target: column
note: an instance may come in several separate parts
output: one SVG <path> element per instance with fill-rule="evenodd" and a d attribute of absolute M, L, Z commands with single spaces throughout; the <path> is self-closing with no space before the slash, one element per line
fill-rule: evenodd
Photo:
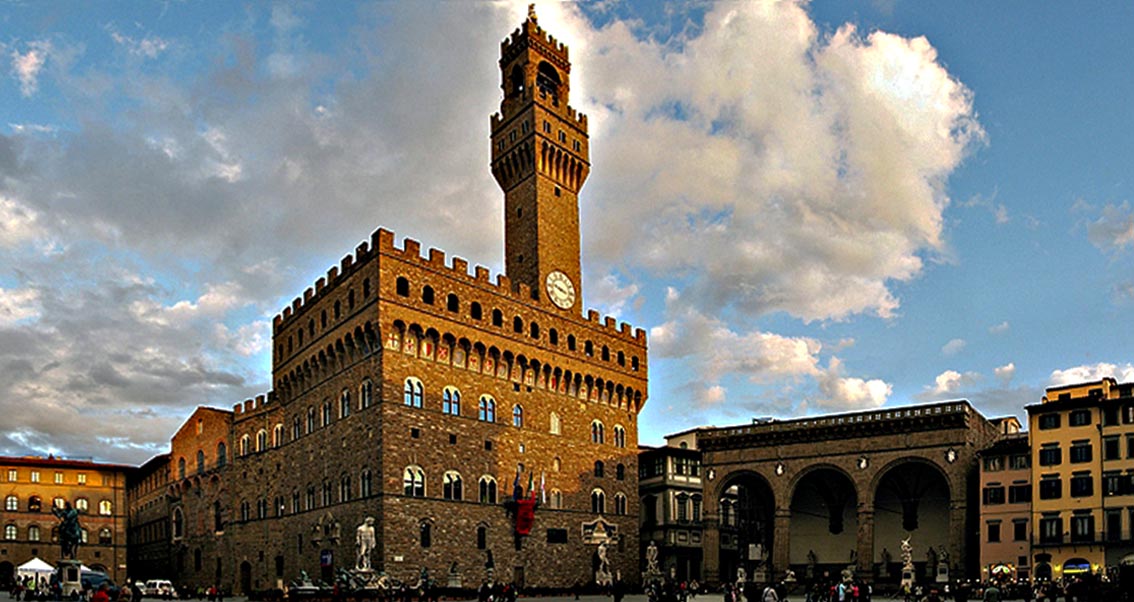
<path fill-rule="evenodd" d="M 858 577 L 869 582 L 874 582 L 873 566 L 874 562 L 874 511 L 871 503 L 859 503 L 857 510 L 857 567 Z"/>
<path fill-rule="evenodd" d="M 775 511 L 774 522 L 773 550 L 769 572 L 770 581 L 775 582 L 782 577 L 784 572 L 790 566 L 790 524 L 791 512 L 790 508 L 777 507 Z"/>
<path fill-rule="evenodd" d="M 950 555 L 949 562 L 950 577 L 955 580 L 968 576 L 964 574 L 967 568 L 966 542 L 965 538 L 968 531 L 966 523 L 967 503 L 965 497 L 954 497 L 950 502 L 950 517 L 948 550 Z M 977 532 L 980 533 L 980 525 L 976 525 Z M 980 577 L 979 572 L 976 577 Z"/>
<path fill-rule="evenodd" d="M 721 583 L 720 566 L 720 533 L 718 516 L 714 515 L 704 515 L 702 523 L 702 545 L 704 569 L 703 582 L 715 586 Z"/>

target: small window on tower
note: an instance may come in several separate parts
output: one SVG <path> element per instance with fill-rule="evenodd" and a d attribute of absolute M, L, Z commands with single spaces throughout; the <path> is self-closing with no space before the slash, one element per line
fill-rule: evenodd
<path fill-rule="evenodd" d="M 573 142 L 573 150 L 576 152 L 581 152 L 581 145 L 580 141 L 576 140 L 574 141 Z"/>
<path fill-rule="evenodd" d="M 521 123 L 521 130 L 523 134 L 529 133 L 528 132 L 530 128 L 529 122 L 525 121 Z"/>
<path fill-rule="evenodd" d="M 501 151 L 504 149 L 504 140 L 502 139 L 501 138 L 498 142 L 498 150 Z"/>
<path fill-rule="evenodd" d="M 551 126 L 550 122 L 545 120 L 543 125 L 543 129 L 545 133 L 551 133 Z"/>
<path fill-rule="evenodd" d="M 558 186 L 556 186 L 554 190 L 554 193 L 556 197 L 562 196 L 561 195 L 561 188 Z"/>
<path fill-rule="evenodd" d="M 515 142 L 517 134 L 515 130 L 513 130 L 509 132 L 509 142 Z"/>
<path fill-rule="evenodd" d="M 566 133 L 564 131 L 560 130 L 558 133 L 558 138 L 561 143 L 565 143 L 567 139 Z"/>
<path fill-rule="evenodd" d="M 518 207 L 517 210 L 517 217 L 522 217 L 523 214 L 522 207 Z"/>

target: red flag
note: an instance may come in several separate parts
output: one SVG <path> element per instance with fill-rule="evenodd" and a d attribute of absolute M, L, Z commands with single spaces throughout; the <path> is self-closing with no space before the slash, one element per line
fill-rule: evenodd
<path fill-rule="evenodd" d="M 517 506 L 515 528 L 517 535 L 525 536 L 530 533 L 534 522 L 534 513 L 536 500 L 534 498 L 521 499 L 516 502 Z"/>

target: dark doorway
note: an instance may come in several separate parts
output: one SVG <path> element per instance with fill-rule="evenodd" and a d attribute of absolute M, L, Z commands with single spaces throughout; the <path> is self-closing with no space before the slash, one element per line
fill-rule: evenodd
<path fill-rule="evenodd" d="M 243 561 L 240 566 L 240 579 L 241 593 L 247 596 L 252 590 L 252 565 L 247 561 Z"/>

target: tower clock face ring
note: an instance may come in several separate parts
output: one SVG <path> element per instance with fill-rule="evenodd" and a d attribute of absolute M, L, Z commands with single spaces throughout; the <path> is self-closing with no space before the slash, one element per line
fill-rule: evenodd
<path fill-rule="evenodd" d="M 576 294 L 572 281 L 566 274 L 557 270 L 550 272 L 546 278 L 545 285 L 546 291 L 551 301 L 557 306 L 562 309 L 569 309 L 575 304 Z"/>

